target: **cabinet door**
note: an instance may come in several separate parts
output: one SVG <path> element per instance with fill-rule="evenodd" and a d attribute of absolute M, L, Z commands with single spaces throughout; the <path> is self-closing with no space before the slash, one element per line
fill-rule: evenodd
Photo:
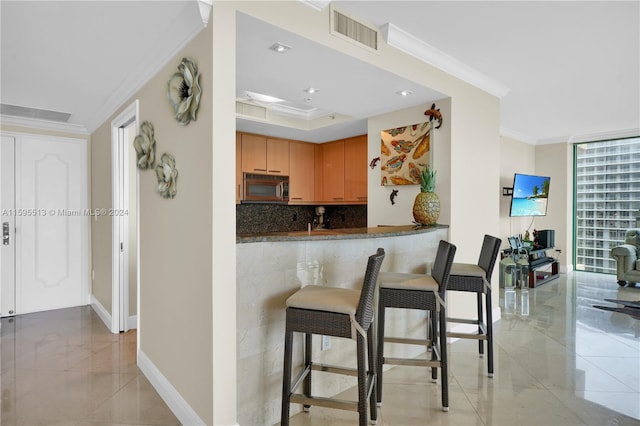
<path fill-rule="evenodd" d="M 290 142 L 288 140 L 274 139 L 266 139 L 266 165 L 268 174 L 287 176 L 289 175 L 290 159 L 289 146 Z"/>
<path fill-rule="evenodd" d="M 366 202 L 368 190 L 367 185 L 367 169 L 368 165 L 367 158 L 367 135 L 345 139 L 344 151 L 345 171 L 344 170 L 345 181 L 344 188 L 346 201 Z"/>
<path fill-rule="evenodd" d="M 242 134 L 242 171 L 245 173 L 267 173 L 266 157 L 266 137 L 257 135 L 246 134 Z"/>
<path fill-rule="evenodd" d="M 290 191 L 289 189 L 290 203 L 310 202 L 314 200 L 314 181 L 315 177 L 314 152 L 314 144 L 310 143 L 290 141 L 289 145 L 290 173 Z"/>
<path fill-rule="evenodd" d="M 243 185 L 242 162 L 242 138 L 240 133 L 236 133 L 236 204 L 240 203 L 243 197 Z"/>
<path fill-rule="evenodd" d="M 323 201 L 330 202 L 339 202 L 344 201 L 344 141 L 337 141 L 322 144 L 323 158 Z"/>

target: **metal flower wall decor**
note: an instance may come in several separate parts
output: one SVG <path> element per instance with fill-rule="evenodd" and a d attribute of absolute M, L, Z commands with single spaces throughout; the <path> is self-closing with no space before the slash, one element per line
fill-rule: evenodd
<path fill-rule="evenodd" d="M 178 173 L 175 160 L 173 156 L 167 153 L 163 153 L 161 157 L 161 163 L 155 169 L 158 182 L 157 189 L 160 194 L 163 198 L 174 198 L 177 193 L 177 181 Z"/>
<path fill-rule="evenodd" d="M 202 91 L 199 83 L 200 75 L 196 65 L 190 58 L 183 58 L 178 68 L 179 72 L 173 74 L 168 81 L 168 91 L 167 93 L 169 101 L 175 112 L 175 117 L 179 124 L 186 125 L 191 121 L 196 121 L 197 112 L 199 105 Z"/>
<path fill-rule="evenodd" d="M 140 126 L 140 133 L 133 140 L 133 147 L 136 151 L 137 166 L 141 170 L 151 169 L 156 160 L 156 140 L 154 135 L 153 124 L 144 120 Z"/>

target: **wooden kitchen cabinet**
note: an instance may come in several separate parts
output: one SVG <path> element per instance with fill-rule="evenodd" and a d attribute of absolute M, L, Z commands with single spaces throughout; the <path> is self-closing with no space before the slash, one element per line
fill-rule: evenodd
<path fill-rule="evenodd" d="M 345 200 L 344 183 L 345 171 L 344 152 L 344 140 L 341 140 L 322 144 L 322 157 L 323 171 L 322 169 L 323 195 L 322 200 L 329 203 L 334 202 L 342 202 Z"/>
<path fill-rule="evenodd" d="M 241 151 L 242 157 L 241 168 L 243 173 L 282 175 L 285 176 L 289 174 L 289 140 L 273 139 L 260 135 L 246 134 L 242 134 L 242 147 Z"/>
<path fill-rule="evenodd" d="M 243 198 L 243 185 L 242 162 L 242 138 L 240 133 L 236 132 L 236 204 L 240 204 Z"/>
<path fill-rule="evenodd" d="M 267 138 L 266 143 L 266 160 L 267 174 L 271 174 L 284 176 L 288 176 L 290 172 L 290 140 L 274 139 Z"/>
<path fill-rule="evenodd" d="M 290 204 L 313 202 L 315 199 L 315 144 L 305 142 L 289 141 L 289 160 L 290 158 L 289 171 L 290 180 L 289 187 L 289 196 Z"/>
<path fill-rule="evenodd" d="M 367 180 L 368 154 L 367 150 L 368 146 L 367 135 L 363 135 L 344 140 L 344 159 L 345 163 L 344 172 L 344 189 L 345 201 L 366 202 L 368 193 Z"/>

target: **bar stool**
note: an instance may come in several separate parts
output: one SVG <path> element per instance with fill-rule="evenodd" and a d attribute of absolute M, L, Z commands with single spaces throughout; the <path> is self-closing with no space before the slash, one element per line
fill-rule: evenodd
<path fill-rule="evenodd" d="M 375 254 L 369 257 L 362 288 L 357 290 L 310 285 L 302 288 L 287 299 L 282 403 L 281 426 L 289 425 L 290 403 L 302 403 L 306 412 L 311 405 L 355 411 L 359 412 L 359 426 L 367 425 L 367 402 L 369 398 L 371 423 L 377 423 L 377 409 L 375 401 L 375 336 L 373 330 L 374 296 L 380 268 L 385 256 L 384 250 L 380 247 Z M 312 362 L 312 334 L 316 334 L 355 339 L 357 344 L 357 369 L 317 364 Z M 311 374 L 312 370 L 348 375 L 357 376 L 358 388 L 358 402 L 311 396 Z M 292 367 L 292 345 L 294 332 L 304 333 L 305 346 L 304 355 L 304 367 L 292 385 L 291 381 Z M 294 393 L 302 382 L 304 385 L 302 394 Z"/>
<path fill-rule="evenodd" d="M 446 305 L 445 301 L 447 284 L 456 249 L 455 245 L 440 240 L 431 274 L 417 274 L 385 272 L 380 274 L 378 306 L 377 399 L 379 405 L 382 401 L 383 377 L 383 364 L 421 366 L 432 367 L 432 380 L 437 381 L 437 369 L 441 368 L 441 391 L 443 411 L 448 411 L 448 377 L 446 339 Z M 428 311 L 430 319 L 427 334 L 431 339 L 413 339 L 398 337 L 385 337 L 385 308 L 415 309 Z M 431 360 L 415 358 L 411 359 L 384 357 L 384 342 L 418 345 L 424 345 L 431 350 Z"/>
<path fill-rule="evenodd" d="M 488 358 L 488 376 L 492 378 L 494 373 L 493 356 L 493 338 L 491 292 L 491 277 L 501 245 L 501 239 L 489 235 L 485 235 L 477 264 L 454 263 L 451 268 L 447 290 L 456 291 L 475 292 L 477 296 L 477 320 L 454 318 L 448 318 L 448 322 L 457 323 L 474 324 L 478 326 L 478 333 L 447 332 L 447 336 L 456 338 L 477 339 L 479 343 L 479 351 L 480 357 L 484 357 L 484 341 L 487 340 Z M 486 313 L 486 322 L 483 313 L 483 304 L 482 297 L 483 293 L 485 295 Z"/>

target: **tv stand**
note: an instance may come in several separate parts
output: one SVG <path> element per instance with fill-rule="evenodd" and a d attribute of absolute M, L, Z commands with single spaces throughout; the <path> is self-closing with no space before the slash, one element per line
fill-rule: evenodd
<path fill-rule="evenodd" d="M 528 260 L 529 277 L 528 288 L 533 288 L 553 280 L 559 277 L 559 264 L 558 260 L 547 255 L 547 251 L 554 249 L 552 247 L 534 249 L 532 248 L 520 248 L 519 250 L 526 251 Z M 509 255 L 514 251 L 511 249 L 504 250 L 504 255 Z M 545 270 L 550 266 L 551 270 Z"/>
<path fill-rule="evenodd" d="M 559 263 L 557 259 L 547 256 L 546 251 L 553 249 L 550 247 L 536 250 L 528 250 L 529 266 L 529 288 L 534 288 L 555 279 L 559 278 Z M 549 267 L 551 265 L 551 270 L 542 271 L 541 269 Z"/>

